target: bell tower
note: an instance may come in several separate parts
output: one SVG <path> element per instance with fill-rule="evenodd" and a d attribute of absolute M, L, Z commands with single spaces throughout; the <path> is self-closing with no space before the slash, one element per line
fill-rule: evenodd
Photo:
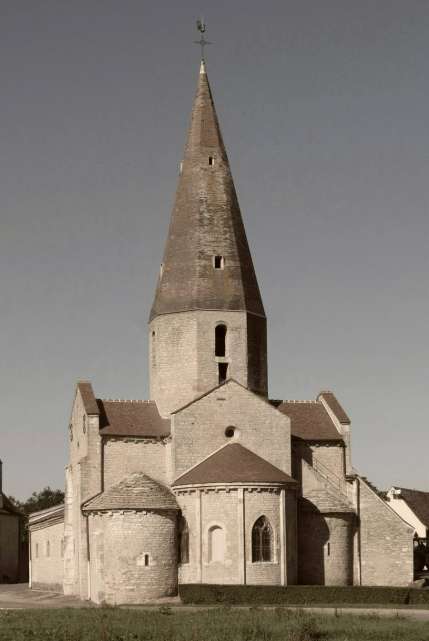
<path fill-rule="evenodd" d="M 215 109 L 204 61 L 202 61 L 187 140 L 162 264 L 149 322 L 150 398 L 156 401 L 161 415 L 166 416 L 231 377 L 258 394 L 267 395 L 267 369 L 266 318 L 240 211 L 230 168 Z"/>

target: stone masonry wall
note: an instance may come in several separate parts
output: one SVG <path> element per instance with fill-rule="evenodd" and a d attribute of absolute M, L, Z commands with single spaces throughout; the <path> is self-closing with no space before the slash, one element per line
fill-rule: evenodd
<path fill-rule="evenodd" d="M 155 399 L 162 414 L 166 415 L 184 405 L 217 385 L 219 381 L 218 363 L 228 363 L 227 378 L 233 378 L 245 386 L 266 395 L 267 390 L 266 337 L 266 321 L 243 312 L 225 311 L 199 311 L 159 316 L 153 320 L 149 329 L 150 361 L 151 398 Z M 227 328 L 225 357 L 215 357 L 215 327 L 219 324 L 225 324 Z"/>
<path fill-rule="evenodd" d="M 168 416 L 171 411 L 177 409 L 197 396 L 197 378 L 198 374 L 197 361 L 197 320 L 193 312 L 189 313 L 171 314 L 157 317 L 149 324 L 149 357 L 150 399 L 156 401 L 158 409 L 162 416 Z"/>
<path fill-rule="evenodd" d="M 201 490 L 196 489 L 187 491 L 175 491 L 176 498 L 180 506 L 182 514 L 188 524 L 189 536 L 189 563 L 179 564 L 178 573 L 180 584 L 189 583 L 197 583 L 201 582 L 201 563 L 200 559 L 201 551 Z"/>
<path fill-rule="evenodd" d="M 59 592 L 63 592 L 63 570 L 64 560 L 63 556 L 64 526 L 63 520 L 50 525 L 36 529 L 32 529 L 31 534 L 31 568 L 32 588 L 39 589 L 45 589 Z"/>
<path fill-rule="evenodd" d="M 338 514 L 323 514 L 299 509 L 299 527 L 298 580 L 300 584 L 333 585 L 351 585 L 353 581 L 353 531 L 354 515 L 350 513 Z"/>
<path fill-rule="evenodd" d="M 244 385 L 248 385 L 247 321 L 245 312 L 221 311 L 197 311 L 163 315 L 153 320 L 149 328 L 150 397 L 156 401 L 160 414 L 166 416 L 219 384 L 218 362 L 228 363 L 227 377 L 235 379 Z M 225 358 L 215 357 L 215 326 L 224 323 L 227 327 Z"/>
<path fill-rule="evenodd" d="M 363 479 L 358 479 L 359 487 L 360 546 L 360 562 L 361 584 L 366 585 L 390 585 L 397 586 L 406 585 L 413 580 L 413 529 L 401 519 L 368 485 Z"/>
<path fill-rule="evenodd" d="M 120 481 L 125 477 L 135 472 L 143 472 L 149 476 L 163 483 L 168 483 L 166 455 L 167 449 L 165 443 L 159 440 L 139 439 L 120 439 L 110 438 L 104 440 L 103 446 L 104 464 L 104 490 Z"/>
<path fill-rule="evenodd" d="M 268 374 L 267 351 L 267 323 L 266 319 L 252 314 L 247 314 L 247 320 L 248 365 L 248 388 L 267 397 L 268 393 Z"/>
<path fill-rule="evenodd" d="M 68 473 L 73 496 L 71 502 L 66 501 L 65 523 L 67 524 L 66 555 L 66 565 L 70 567 L 71 561 L 75 569 L 74 576 L 69 571 L 63 588 L 67 594 L 74 594 L 83 599 L 88 598 L 88 574 L 87 570 L 88 560 L 87 534 L 85 519 L 81 513 L 81 506 L 84 501 L 94 496 L 102 490 L 102 459 L 101 438 L 99 434 L 99 423 L 98 416 L 87 416 L 85 408 L 78 389 L 72 411 L 70 433 L 71 434 Z"/>
<path fill-rule="evenodd" d="M 336 444 L 320 444 L 308 443 L 295 439 L 292 446 L 293 456 L 293 465 L 294 477 L 300 481 L 302 480 L 302 460 L 312 466 L 320 463 L 323 468 L 330 471 L 334 478 L 345 478 L 345 452 L 344 447 Z"/>
<path fill-rule="evenodd" d="M 290 545 L 290 556 L 296 559 L 296 530 L 294 492 L 291 492 L 290 502 L 286 502 L 286 512 L 282 526 L 281 521 L 282 500 L 280 489 L 258 488 L 220 487 L 214 488 L 176 489 L 175 493 L 183 514 L 188 524 L 189 534 L 189 562 L 179 565 L 179 583 L 185 583 L 280 584 L 282 580 L 281 564 L 287 569 L 288 543 Z M 264 515 L 269 520 L 273 530 L 274 559 L 270 562 L 253 563 L 251 543 L 253 525 L 258 518 Z M 210 539 L 212 527 L 222 527 L 224 534 L 224 550 L 223 561 L 211 560 Z M 284 578 L 290 583 L 296 582 L 296 572 L 291 561 L 291 576 L 289 581 L 286 569 Z M 285 536 L 284 524 L 291 529 L 289 537 Z M 286 549 L 281 553 L 281 540 L 286 541 Z"/>
<path fill-rule="evenodd" d="M 297 583 L 298 569 L 298 535 L 297 512 L 297 492 L 294 490 L 286 491 L 286 553 L 287 571 L 286 576 L 288 585 L 293 585 Z"/>
<path fill-rule="evenodd" d="M 115 512 L 89 516 L 89 527 L 92 553 L 91 558 L 91 599 L 98 603 L 104 601 L 109 604 L 137 604 L 148 600 L 177 594 L 177 547 L 176 538 L 177 512 L 135 511 Z"/>
<path fill-rule="evenodd" d="M 240 547 L 238 521 L 238 508 L 237 491 L 212 491 L 202 492 L 201 512 L 202 534 L 202 583 L 239 584 L 239 565 Z M 211 561 L 210 556 L 209 530 L 214 526 L 220 526 L 224 532 L 225 547 L 223 562 Z"/>
<path fill-rule="evenodd" d="M 290 421 L 260 397 L 255 395 L 233 381 L 231 381 L 172 416 L 174 475 L 175 480 L 188 469 L 231 440 L 225 436 L 225 428 L 232 425 L 237 428 L 235 437 L 240 444 L 257 454 L 288 474 L 291 472 L 290 430 Z"/>
<path fill-rule="evenodd" d="M 0 513 L 0 583 L 5 582 L 12 582 L 18 580 L 19 574 L 19 548 L 20 542 L 19 533 L 20 529 L 19 524 L 19 518 L 16 514 Z"/>
<path fill-rule="evenodd" d="M 245 518 L 246 562 L 246 584 L 259 584 L 272 585 L 281 583 L 281 574 L 280 565 L 282 561 L 281 547 L 280 508 L 281 510 L 280 497 L 280 490 L 271 492 L 267 491 L 251 491 L 247 490 L 245 494 Z M 255 522 L 261 516 L 265 516 L 269 521 L 272 528 L 274 541 L 273 545 L 274 559 L 270 562 L 252 562 L 252 529 Z"/>

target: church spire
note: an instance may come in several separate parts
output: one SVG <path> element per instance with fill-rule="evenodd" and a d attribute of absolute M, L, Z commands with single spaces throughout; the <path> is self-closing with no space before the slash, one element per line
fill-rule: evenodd
<path fill-rule="evenodd" d="M 263 306 L 228 161 L 208 80 L 205 63 L 202 59 L 188 136 L 161 270 L 150 319 L 165 314 L 194 310 L 220 310 L 241 311 L 265 317 Z"/>

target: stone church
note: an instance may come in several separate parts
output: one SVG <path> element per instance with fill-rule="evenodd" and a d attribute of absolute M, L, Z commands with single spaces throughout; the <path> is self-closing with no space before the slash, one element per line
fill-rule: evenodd
<path fill-rule="evenodd" d="M 97 397 L 89 380 L 77 382 L 68 433 L 70 452 L 66 475 L 65 504 L 31 516 L 31 587 L 48 588 L 102 604 L 136 603 L 176 594 L 181 583 L 288 585 L 292 584 L 359 585 L 404 585 L 413 580 L 412 530 L 351 466 L 351 421 L 332 391 L 321 391 L 315 400 L 274 400 L 269 397 L 267 374 L 267 321 L 205 66 L 202 62 L 171 220 L 148 327 L 150 400 L 111 400 Z"/>

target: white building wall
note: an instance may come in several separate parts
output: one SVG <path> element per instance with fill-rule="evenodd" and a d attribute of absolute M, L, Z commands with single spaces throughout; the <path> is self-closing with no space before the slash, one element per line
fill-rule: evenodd
<path fill-rule="evenodd" d="M 422 538 L 426 538 L 426 527 L 415 514 L 404 500 L 394 493 L 394 488 L 392 488 L 387 492 L 387 497 L 390 507 L 405 521 L 413 528 L 418 537 Z"/>
<path fill-rule="evenodd" d="M 31 587 L 34 589 L 45 589 L 63 593 L 64 542 L 64 522 L 60 521 L 50 525 L 49 524 L 31 531 Z"/>

